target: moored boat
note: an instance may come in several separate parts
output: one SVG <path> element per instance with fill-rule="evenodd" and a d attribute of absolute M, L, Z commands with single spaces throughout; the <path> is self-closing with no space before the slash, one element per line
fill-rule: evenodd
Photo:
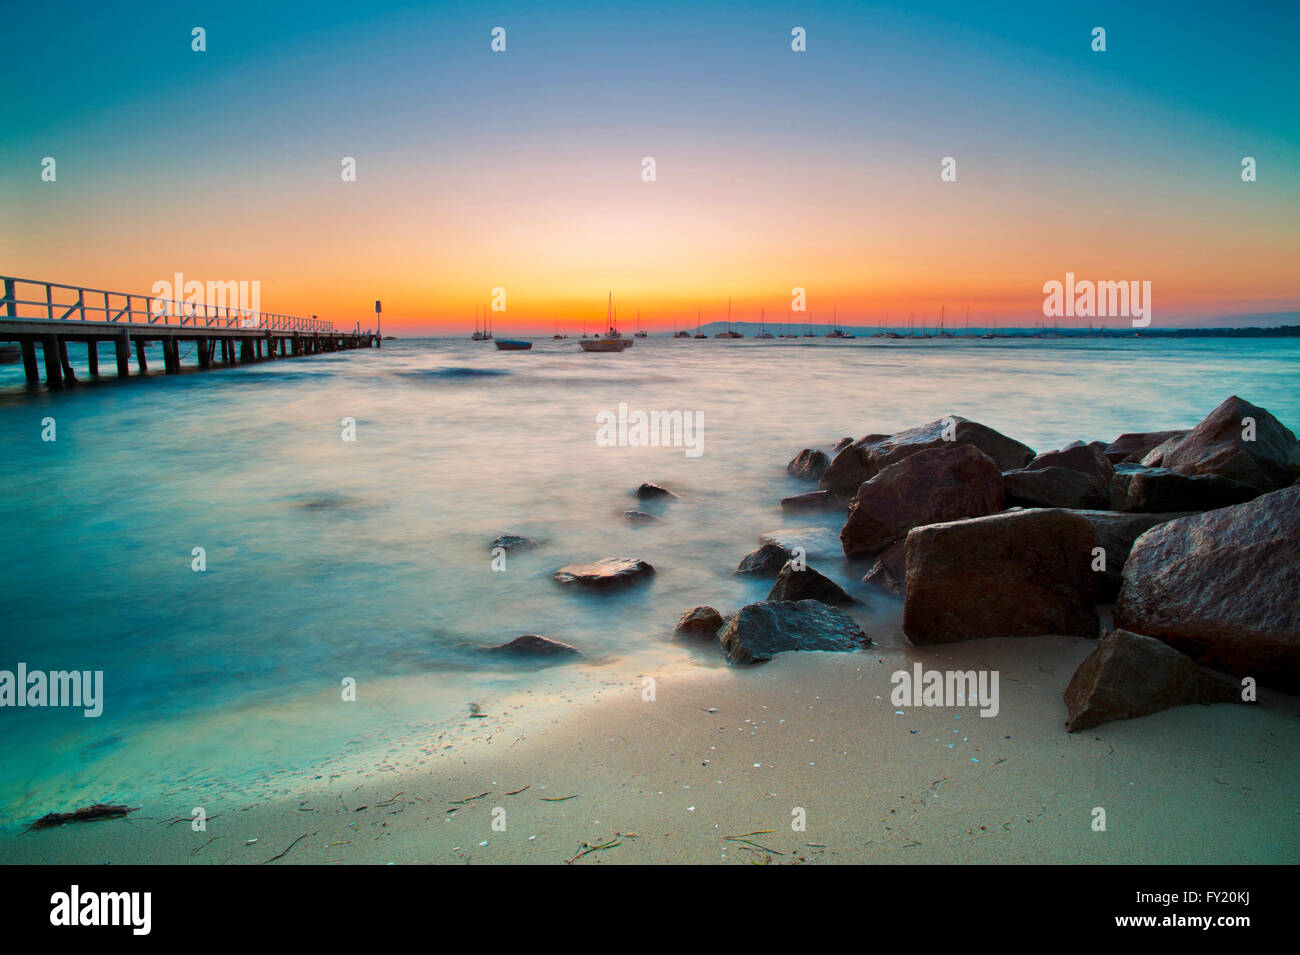
<path fill-rule="evenodd" d="M 506 351 L 529 350 L 533 347 L 532 341 L 520 340 L 496 339 L 495 343 L 498 350 Z"/>

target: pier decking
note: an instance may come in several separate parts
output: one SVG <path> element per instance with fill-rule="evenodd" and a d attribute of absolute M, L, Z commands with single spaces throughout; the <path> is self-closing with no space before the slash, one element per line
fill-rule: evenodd
<path fill-rule="evenodd" d="M 29 388 L 42 385 L 36 351 L 40 344 L 47 387 L 56 389 L 75 384 L 77 379 L 68 354 L 68 342 L 85 343 L 90 377 L 99 377 L 99 343 L 114 344 L 118 378 L 130 376 L 130 355 L 134 345 L 138 375 L 147 373 L 146 346 L 156 342 L 162 345 L 164 369 L 169 374 L 181 372 L 180 344 L 192 342 L 198 369 L 381 346 L 380 334 L 368 330 L 342 331 L 326 321 L 219 305 L 210 305 L 26 279 L 2 276 L 4 295 L 0 302 L 0 342 L 18 343 Z"/>

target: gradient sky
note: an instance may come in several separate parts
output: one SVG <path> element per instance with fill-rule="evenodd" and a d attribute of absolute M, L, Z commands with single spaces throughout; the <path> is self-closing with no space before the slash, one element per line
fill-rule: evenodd
<path fill-rule="evenodd" d="M 385 330 L 467 332 L 495 286 L 507 289 L 507 311 L 494 317 L 498 334 L 549 332 L 555 316 L 569 332 L 601 319 L 612 290 L 625 330 L 636 307 L 651 328 L 724 317 L 729 294 L 738 319 L 790 319 L 790 288 L 803 285 L 818 323 L 837 305 L 844 323 L 927 321 L 972 309 L 972 322 L 1031 325 L 1042 319 L 1043 282 L 1064 277 L 1152 281 L 1155 327 L 1300 310 L 1300 8 L 1295 4 L 1181 3 L 1130 9 L 1128 4 L 618 4 L 222 3 L 202 4 L 28 4 L 6 11 L 0 108 L 0 273 L 140 293 L 178 271 L 195 280 L 260 280 L 263 309 L 368 325 L 375 297 L 384 299 Z M 808 52 L 790 51 L 791 27 L 807 28 Z M 358 182 L 340 181 L 341 157 L 356 157 Z M 957 158 L 957 183 L 939 181 L 943 156 Z M 1241 182 L 1242 156 L 1258 160 L 1258 182 Z M 490 51 L 492 27 L 507 28 L 508 52 Z M 1107 53 L 1091 52 L 1092 27 L 1107 28 Z M 56 157 L 58 182 L 41 182 L 42 157 Z M 207 29 L 207 52 L 191 52 L 191 27 Z M 641 181 L 641 157 L 656 158 L 657 182 Z"/>

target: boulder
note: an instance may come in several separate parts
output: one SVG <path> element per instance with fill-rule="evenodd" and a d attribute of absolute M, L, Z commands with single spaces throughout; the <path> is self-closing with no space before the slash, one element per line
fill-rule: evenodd
<path fill-rule="evenodd" d="M 837 453 L 853 443 L 854 439 L 851 437 L 843 437 L 832 447 L 832 452 Z"/>
<path fill-rule="evenodd" d="M 1187 430 L 1171 430 L 1167 431 L 1127 433 L 1122 434 L 1105 448 L 1104 454 L 1112 464 L 1131 463 L 1138 463 L 1153 449 L 1172 438 L 1180 438 L 1186 434 Z"/>
<path fill-rule="evenodd" d="M 904 538 L 913 527 L 985 515 L 1001 510 L 1004 502 L 1002 475 L 992 459 L 973 445 L 963 444 L 925 449 L 883 469 L 859 487 L 839 537 L 845 554 L 850 557 L 876 553 Z"/>
<path fill-rule="evenodd" d="M 892 544 L 877 556 L 871 568 L 863 578 L 863 582 L 871 585 L 885 592 L 900 596 L 904 593 L 906 569 L 906 540 Z"/>
<path fill-rule="evenodd" d="M 1262 491 L 1277 490 L 1292 482 L 1287 468 L 1287 459 L 1297 446 L 1296 436 L 1264 408 L 1257 406 L 1234 395 L 1225 400 L 1194 428 L 1161 454 L 1160 466 L 1186 475 L 1213 475 L 1241 482 Z M 1253 437 L 1248 431 L 1246 419 L 1254 420 Z"/>
<path fill-rule="evenodd" d="M 1012 470 L 1002 475 L 1007 506 L 1083 509 L 1103 509 L 1110 503 L 1109 482 L 1084 471 L 1062 466 L 1050 466 L 1032 470 Z"/>
<path fill-rule="evenodd" d="M 798 479 L 818 481 L 831 461 L 828 455 L 823 451 L 812 449 L 803 449 L 787 464 L 787 472 Z"/>
<path fill-rule="evenodd" d="M 1064 509 L 1035 509 L 1007 512 L 955 522 L 918 527 L 907 535 L 903 631 L 913 644 L 921 645 L 977 638 L 1027 636 L 1054 634 L 1096 637 L 1099 623 L 1095 607 L 1098 582 L 1091 568 L 1092 552 L 1099 542 L 1090 522 Z"/>
<path fill-rule="evenodd" d="M 1074 733 L 1114 720 L 1137 718 L 1176 706 L 1200 703 L 1239 702 L 1242 688 L 1230 678 L 1198 665 L 1193 660 L 1156 639 L 1120 629 L 1109 632 L 1078 668 L 1069 682 L 1064 697 L 1068 713 L 1067 730 Z"/>
<path fill-rule="evenodd" d="M 1288 472 L 1295 481 L 1300 481 L 1300 444 L 1289 454 L 1287 462 Z"/>
<path fill-rule="evenodd" d="M 1119 627 L 1158 638 L 1205 665 L 1238 676 L 1252 676 L 1261 684 L 1300 695 L 1300 536 L 1300 486 L 1291 486 L 1244 503 L 1160 524 L 1138 537 L 1124 566 L 1122 586 L 1115 609 L 1115 623 Z"/>
<path fill-rule="evenodd" d="M 619 588 L 650 579 L 655 572 L 650 564 L 641 559 L 608 557 L 586 564 L 567 565 L 554 573 L 553 578 L 561 584 L 594 590 L 606 590 Z"/>
<path fill-rule="evenodd" d="M 657 499 L 672 500 L 678 499 L 678 495 L 671 491 L 661 486 L 651 483 L 643 483 L 636 489 L 635 494 L 639 500 L 653 500 Z"/>
<path fill-rule="evenodd" d="M 830 491 L 819 490 L 784 498 L 780 501 L 784 512 L 791 513 L 826 511 L 843 511 L 845 506 L 842 500 Z"/>
<path fill-rule="evenodd" d="M 770 601 L 795 601 L 807 599 L 816 600 L 829 605 L 845 606 L 855 603 L 854 599 L 833 581 L 811 568 L 798 569 L 793 562 L 788 562 L 780 572 L 766 599 Z"/>
<path fill-rule="evenodd" d="M 1187 516 L 1187 512 L 1165 513 L 1122 513 L 1105 510 L 1079 510 L 1074 512 L 1090 522 L 1097 534 L 1099 546 L 1104 549 L 1104 569 L 1098 571 L 1098 603 L 1111 603 L 1117 598 L 1122 578 L 1122 569 L 1136 539 L 1147 530 L 1162 523 Z"/>
<path fill-rule="evenodd" d="M 1157 513 L 1181 511 L 1203 511 L 1242 503 L 1256 497 L 1260 492 L 1249 485 L 1223 477 L 1209 474 L 1193 476 L 1178 473 L 1165 468 L 1136 465 L 1119 465 L 1110 485 L 1110 509 L 1120 511 Z"/>
<path fill-rule="evenodd" d="M 541 545 L 540 541 L 518 535 L 504 534 L 497 537 L 489 547 L 493 550 L 499 547 L 509 552 L 532 549 Z"/>
<path fill-rule="evenodd" d="M 571 645 L 543 636 L 530 634 L 520 636 L 502 645 L 482 649 L 486 652 L 507 655 L 525 657 L 579 656 L 582 652 Z"/>
<path fill-rule="evenodd" d="M 1114 466 L 1105 455 L 1103 446 L 1097 443 L 1088 444 L 1076 443 L 1060 450 L 1045 452 L 1036 456 L 1023 470 L 1033 471 L 1059 467 L 1081 472 L 1095 477 L 1104 485 L 1108 485 L 1115 471 Z"/>
<path fill-rule="evenodd" d="M 675 627 L 675 633 L 684 634 L 689 636 L 714 638 L 718 630 L 724 623 L 723 617 L 715 608 L 707 606 L 698 606 L 685 612 L 678 621 Z"/>
<path fill-rule="evenodd" d="M 767 577 L 775 577 L 793 554 L 783 546 L 770 542 L 764 542 L 761 546 L 744 557 L 734 573 L 740 575 L 755 575 Z"/>
<path fill-rule="evenodd" d="M 819 487 L 847 497 L 852 496 L 860 485 L 884 468 L 922 450 L 959 444 L 973 445 L 993 459 L 1000 471 L 1019 469 L 1034 458 L 1032 449 L 986 426 L 958 416 L 950 416 L 892 435 L 868 435 L 840 451 L 834 458 L 819 482 Z"/>
<path fill-rule="evenodd" d="M 777 653 L 788 651 L 850 651 L 869 646 L 872 642 L 853 619 L 843 611 L 814 600 L 763 602 L 748 604 L 725 621 L 717 636 L 729 660 L 737 664 L 766 661 Z"/>

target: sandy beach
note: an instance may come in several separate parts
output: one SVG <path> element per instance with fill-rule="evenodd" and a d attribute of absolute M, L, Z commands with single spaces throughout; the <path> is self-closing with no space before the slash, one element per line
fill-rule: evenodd
<path fill-rule="evenodd" d="M 1300 857 L 1297 699 L 1265 691 L 1258 706 L 1184 706 L 1074 735 L 1064 731 L 1063 687 L 1095 642 L 1071 637 L 988 640 L 929 650 L 878 647 L 850 654 L 789 652 L 764 665 L 723 671 L 687 668 L 655 679 L 655 700 L 643 700 L 645 674 L 628 675 L 611 666 L 595 674 L 607 684 L 589 699 L 571 699 L 540 722 L 520 699 L 484 700 L 484 713 L 430 744 L 429 755 L 406 756 L 376 769 L 302 781 L 308 792 L 292 798 L 207 807 L 207 830 L 195 833 L 188 821 L 197 793 L 146 806 L 129 818 L 3 837 L 0 852 L 10 862 L 223 864 L 616 863 L 1281 863 Z M 928 667 L 997 669 L 1003 682 L 1000 713 L 988 719 L 973 707 L 896 709 L 889 701 L 890 673 L 919 661 Z M 1106 832 L 1091 828 L 1095 806 L 1106 810 Z M 794 809 L 805 809 L 806 831 L 793 831 Z"/>

